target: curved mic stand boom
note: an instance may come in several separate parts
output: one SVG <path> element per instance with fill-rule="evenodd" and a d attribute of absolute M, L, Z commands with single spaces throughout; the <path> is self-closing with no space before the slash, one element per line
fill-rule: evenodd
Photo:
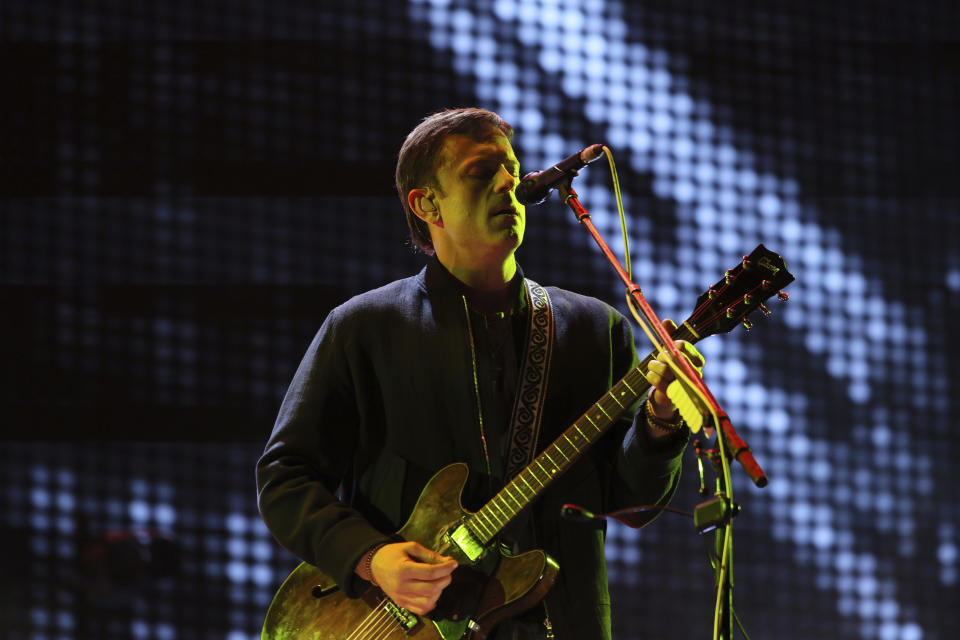
<path fill-rule="evenodd" d="M 729 419 L 699 375 L 688 360 L 681 355 L 670 335 L 662 325 L 643 295 L 640 287 L 633 283 L 594 225 L 587 210 L 581 205 L 572 184 L 573 175 L 556 187 L 563 201 L 573 211 L 577 219 L 590 233 L 624 284 L 646 320 L 688 380 L 699 389 L 701 398 L 708 402 L 712 411 L 718 418 L 718 439 L 723 439 L 722 448 L 726 456 L 739 462 L 753 483 L 758 487 L 765 487 L 768 479 L 754 458 L 747 444 L 735 431 Z M 718 563 L 717 570 L 719 612 L 713 637 L 731 640 L 733 632 L 732 597 L 733 586 L 732 575 L 732 518 L 737 509 L 730 498 L 728 483 L 718 481 L 718 495 L 716 504 L 721 512 L 716 522 Z M 727 544 L 719 543 L 726 538 Z"/>

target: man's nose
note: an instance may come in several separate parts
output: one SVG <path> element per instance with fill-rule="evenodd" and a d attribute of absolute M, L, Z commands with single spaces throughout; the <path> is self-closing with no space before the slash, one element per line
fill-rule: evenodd
<path fill-rule="evenodd" d="M 501 166 L 498 172 L 498 177 L 497 191 L 512 191 L 519 181 L 519 178 L 516 176 L 505 167 Z"/>

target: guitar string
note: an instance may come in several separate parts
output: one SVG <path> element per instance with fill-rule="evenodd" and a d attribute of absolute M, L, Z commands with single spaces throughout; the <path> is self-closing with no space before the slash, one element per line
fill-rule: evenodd
<path fill-rule="evenodd" d="M 367 637 L 374 640 L 387 637 L 395 630 L 403 626 L 385 608 L 381 610 L 380 620 L 376 622 L 376 627 L 371 631 Z"/>
<path fill-rule="evenodd" d="M 388 612 L 383 611 L 373 628 L 364 637 L 374 640 L 387 637 L 400 626 L 398 621 L 397 623 Z M 395 623 L 398 627 L 393 627 L 391 623 Z"/>
<path fill-rule="evenodd" d="M 519 486 L 516 477 L 486 505 L 476 512 L 473 519 L 477 525 L 483 527 L 485 536 L 491 537 L 492 532 L 502 528 L 506 522 L 515 517 L 519 510 L 511 506 L 507 498 L 512 499 L 522 510 L 522 505 L 510 492 L 510 487 L 514 486 L 524 499 L 528 499 Z M 550 448 L 555 449 L 569 464 L 573 459 L 562 450 L 562 442 L 556 442 L 544 451 L 541 456 L 546 458 L 555 472 L 565 466 L 557 463 L 550 455 Z M 531 496 L 537 493 L 523 477 L 523 473 L 528 471 L 543 489 L 547 484 L 538 478 L 531 465 L 517 476 L 531 489 Z M 571 446 L 573 456 L 579 454 L 581 450 L 564 432 L 563 436 Z M 575 422 L 573 426 L 583 439 L 585 447 L 593 443 L 580 429 Z M 545 474 L 545 479 L 548 483 L 552 474 L 538 461 L 534 460 Z M 609 412 L 602 405 L 603 397 L 596 405 L 605 416 L 610 420 Z M 622 409 L 626 407 L 609 391 L 607 396 Z M 597 429 L 598 434 L 604 431 L 590 420 L 591 424 Z M 624 380 L 624 386 L 632 390 Z M 617 411 L 612 406 L 610 410 Z M 500 507 L 496 504 L 500 500 Z M 487 523 L 482 522 L 486 519 Z"/>
<path fill-rule="evenodd" d="M 397 630 L 403 631 L 403 626 L 401 622 L 395 618 L 384 606 L 389 599 L 385 598 L 378 603 L 377 608 L 368 615 L 367 618 L 346 640 L 384 640 Z M 364 635 L 355 635 L 363 630 Z"/>
<path fill-rule="evenodd" d="M 391 617 L 387 611 L 386 614 L 376 629 L 374 629 L 368 637 L 374 640 L 386 638 L 400 625 L 398 621 L 393 620 L 392 615 Z M 392 622 L 396 623 L 397 627 L 393 627 L 391 624 Z"/>
<path fill-rule="evenodd" d="M 518 510 L 511 506 L 508 497 L 517 503 L 517 507 L 523 507 L 509 491 L 509 482 L 502 492 L 494 497 L 490 502 L 476 513 L 477 524 L 484 526 L 486 536 L 490 533 L 491 524 L 495 531 L 504 525 L 503 519 L 508 521 L 517 515 Z M 550 454 L 552 448 L 569 463 L 573 460 L 562 450 L 562 442 L 556 442 L 545 450 L 539 457 L 545 457 L 554 473 L 565 466 L 556 462 Z M 608 421 L 612 421 L 610 413 L 602 403 L 605 399 L 614 403 L 621 409 L 626 408 L 611 392 L 616 389 L 616 385 L 610 392 L 595 405 Z M 527 469 L 542 488 L 546 486 L 553 474 L 541 464 L 539 460 L 534 461 L 544 473 L 544 480 L 540 480 L 531 466 Z M 575 422 L 573 426 L 583 439 L 585 447 L 592 444 L 592 439 L 586 436 Z M 563 435 L 572 448 L 571 456 L 575 456 L 582 450 L 564 433 Z M 588 422 L 601 434 L 605 430 L 598 426 L 587 416 Z M 633 391 L 627 382 L 623 380 L 623 386 Z M 527 499 L 517 483 L 516 487 L 522 496 Z M 618 413 L 617 408 L 611 406 L 609 410 Z M 526 483 L 522 473 L 517 475 Z M 484 518 L 489 521 L 489 525 L 482 522 Z M 601 414 L 597 414 L 598 420 Z M 510 483 L 516 483 L 515 479 Z M 496 504 L 499 499 L 500 505 Z"/>
<path fill-rule="evenodd" d="M 491 502 L 475 514 L 477 523 L 485 529 L 484 533 L 487 537 L 491 535 L 491 524 L 493 530 L 499 529 L 503 524 L 503 515 L 509 520 L 516 516 L 518 510 L 511 506 L 508 497 L 517 503 L 518 507 L 522 506 L 509 491 L 511 483 L 504 488 L 506 496 L 497 494 Z M 556 462 L 550 455 L 550 447 L 542 453 L 550 463 L 551 468 L 558 470 L 564 466 Z M 551 446 L 568 462 L 572 460 L 563 450 L 562 443 L 555 443 Z M 585 446 L 592 444 L 591 439 L 586 436 L 576 423 L 573 424 L 576 429 L 583 439 Z M 575 456 L 582 450 L 564 434 L 572 450 L 571 455 Z M 546 486 L 546 482 L 537 477 L 533 469 L 528 468 L 533 477 L 541 487 Z M 526 495 L 520 488 L 515 478 L 512 483 L 524 499 L 527 499 Z M 536 491 L 531 487 L 522 473 L 517 475 L 529 487 L 535 496 Z M 615 396 L 608 397 L 622 409 L 624 405 Z M 597 406 L 603 414 L 609 417 L 609 413 L 599 401 Z M 548 481 L 551 475 L 549 471 L 540 466 L 544 473 L 544 480 Z M 599 434 L 602 430 L 594 424 Z M 499 498 L 501 506 L 496 505 Z M 629 384 L 623 384 L 629 389 Z M 484 523 L 485 518 L 489 523 Z"/>
<path fill-rule="evenodd" d="M 365 627 L 369 627 L 371 623 L 371 619 L 376 617 L 376 615 L 380 613 L 379 604 L 378 604 L 376 609 L 372 610 L 360 623 L 344 640 L 361 640 L 362 636 L 366 630 Z"/>
<path fill-rule="evenodd" d="M 384 625 L 382 621 L 378 628 L 371 631 L 369 635 L 364 636 L 364 639 L 377 640 L 381 638 L 386 638 L 391 633 L 391 629 L 387 628 L 384 635 Z"/>
<path fill-rule="evenodd" d="M 370 627 L 379 626 L 385 617 L 389 617 L 389 613 L 384 610 L 383 606 L 387 599 L 383 599 L 377 604 L 375 609 L 370 612 L 357 627 L 345 640 L 360 640 L 373 637 L 367 634 Z"/>

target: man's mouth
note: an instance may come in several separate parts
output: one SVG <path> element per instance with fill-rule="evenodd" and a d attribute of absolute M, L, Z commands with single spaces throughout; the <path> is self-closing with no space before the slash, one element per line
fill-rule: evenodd
<path fill-rule="evenodd" d="M 493 216 L 510 215 L 515 215 L 513 216 L 519 215 L 518 211 L 510 206 L 508 206 L 494 211 Z"/>

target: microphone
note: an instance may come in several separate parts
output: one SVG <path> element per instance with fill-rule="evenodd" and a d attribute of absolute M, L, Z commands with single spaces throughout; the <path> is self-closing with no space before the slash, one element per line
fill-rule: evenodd
<path fill-rule="evenodd" d="M 528 173 L 521 180 L 515 191 L 516 198 L 521 204 L 532 205 L 539 204 L 546 200 L 552 190 L 563 181 L 576 175 L 578 170 L 602 155 L 603 144 L 594 144 L 572 155 L 550 168 L 537 172 Z"/>

